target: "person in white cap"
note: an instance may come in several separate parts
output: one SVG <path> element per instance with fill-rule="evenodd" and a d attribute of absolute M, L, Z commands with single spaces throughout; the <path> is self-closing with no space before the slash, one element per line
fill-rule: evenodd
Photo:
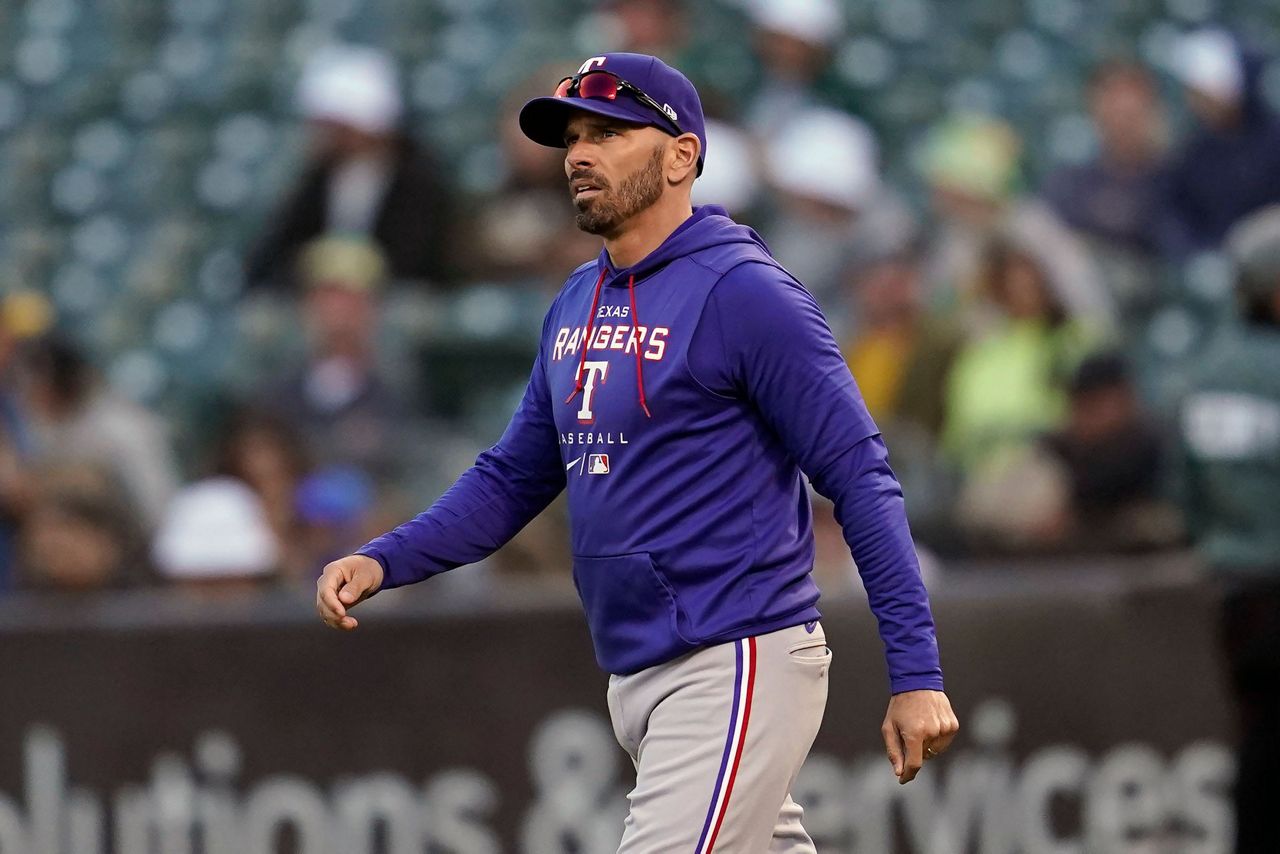
<path fill-rule="evenodd" d="M 445 274 L 443 256 L 449 219 L 447 199 L 428 155 L 403 132 L 403 102 L 394 64 L 384 52 L 367 47 L 335 46 L 318 52 L 304 68 L 297 94 L 298 109 L 311 131 L 311 153 L 299 183 L 269 221 L 270 227 L 248 257 L 247 274 L 251 284 L 290 282 L 298 250 L 312 239 L 328 234 L 364 236 L 375 241 L 386 255 L 390 273 L 394 279 L 438 280 Z"/>
<path fill-rule="evenodd" d="M 695 204 L 720 204 L 732 216 L 749 219 L 752 211 L 760 201 L 761 183 L 755 148 L 749 136 L 738 127 L 726 121 L 708 118 L 706 122 L 706 131 L 709 146 L 714 145 L 718 156 L 709 162 L 692 191 L 692 199 Z"/>
<path fill-rule="evenodd" d="M 747 4 L 755 30 L 754 44 L 764 77 L 753 100 L 747 110 L 747 124 L 750 130 L 766 138 L 785 127 L 792 117 L 805 109 L 827 101 L 817 93 L 831 59 L 832 50 L 843 33 L 843 18 L 837 0 L 751 0 Z"/>
<path fill-rule="evenodd" d="M 1171 171 L 1164 207 L 1167 215 L 1161 224 L 1161 244 L 1169 255 L 1179 257 L 1220 246 L 1230 228 L 1244 216 L 1280 200 L 1280 119 L 1266 103 L 1261 90 L 1262 58 L 1243 49 L 1239 40 L 1223 30 L 1200 30 L 1182 38 L 1173 52 L 1169 70 L 1182 83 L 1189 106 L 1199 125 L 1184 147 Z"/>
<path fill-rule="evenodd" d="M 214 477 L 185 487 L 169 505 L 152 545 L 152 555 L 158 573 L 168 581 L 227 589 L 250 585 L 275 574 L 280 558 L 280 549 L 260 498 L 245 483 L 230 477 Z"/>
<path fill-rule="evenodd" d="M 877 144 L 872 131 L 861 121 L 842 112 L 826 108 L 812 108 L 798 115 L 768 141 L 763 157 L 769 181 L 777 193 L 778 207 L 766 229 L 775 255 L 792 269 L 828 310 L 833 310 L 846 273 L 913 230 L 912 216 L 905 202 L 881 181 Z"/>

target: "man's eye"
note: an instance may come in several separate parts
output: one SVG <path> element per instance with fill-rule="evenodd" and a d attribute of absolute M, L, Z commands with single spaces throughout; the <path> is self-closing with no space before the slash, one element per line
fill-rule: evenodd
<path fill-rule="evenodd" d="M 602 130 L 601 134 L 603 137 L 618 136 L 618 132 L 615 130 L 605 128 L 607 129 Z"/>

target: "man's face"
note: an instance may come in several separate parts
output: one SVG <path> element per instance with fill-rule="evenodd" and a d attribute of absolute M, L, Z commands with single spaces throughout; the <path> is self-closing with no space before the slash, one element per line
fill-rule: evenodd
<path fill-rule="evenodd" d="M 340 122 L 324 119 L 311 121 L 313 146 L 321 157 L 331 157 L 342 160 L 361 156 L 384 149 L 389 139 L 389 135 L 371 133 Z"/>
<path fill-rule="evenodd" d="M 997 273 L 1000 278 L 996 288 L 997 299 L 1011 316 L 1020 319 L 1039 319 L 1048 314 L 1051 309 L 1048 286 L 1041 268 L 1031 259 L 1016 254 L 1009 258 Z"/>
<path fill-rule="evenodd" d="M 1133 160 L 1148 155 L 1161 135 L 1163 122 L 1157 92 L 1146 78 L 1132 72 L 1118 72 L 1096 82 L 1090 96 L 1090 110 L 1104 147 L 1114 156 L 1124 160 Z"/>
<path fill-rule="evenodd" d="M 376 325 L 377 304 L 374 295 L 368 291 L 355 290 L 338 284 L 322 284 L 310 286 L 306 294 L 304 311 L 316 350 L 325 355 L 352 349 L 361 350 L 367 349 Z"/>
<path fill-rule="evenodd" d="M 1219 130 L 1229 129 L 1238 122 L 1240 115 L 1240 106 L 1237 101 L 1215 96 L 1189 87 L 1184 90 L 1188 106 L 1200 121 L 1212 129 Z"/>
<path fill-rule="evenodd" d="M 757 52 L 766 68 L 774 76 L 787 80 L 806 82 L 816 79 L 828 63 L 830 54 L 825 47 L 785 33 L 767 30 L 757 30 L 754 40 Z"/>
<path fill-rule="evenodd" d="M 855 275 L 853 283 L 855 300 L 859 311 L 869 327 L 902 321 L 918 313 L 921 300 L 919 285 L 920 270 L 912 260 L 904 257 L 882 261 Z"/>
<path fill-rule="evenodd" d="M 1123 432 L 1136 421 L 1138 412 L 1136 399 L 1132 389 L 1126 382 L 1118 381 L 1102 387 L 1073 395 L 1071 402 L 1068 429 L 1072 436 L 1083 443 L 1097 443 Z"/>
<path fill-rule="evenodd" d="M 616 233 L 627 221 L 650 207 L 660 199 L 666 186 L 665 157 L 670 136 L 653 127 L 637 125 L 603 116 L 580 114 L 570 119 L 565 130 L 566 155 L 565 167 L 571 198 L 577 210 L 576 222 L 579 228 L 591 234 L 606 236 Z"/>

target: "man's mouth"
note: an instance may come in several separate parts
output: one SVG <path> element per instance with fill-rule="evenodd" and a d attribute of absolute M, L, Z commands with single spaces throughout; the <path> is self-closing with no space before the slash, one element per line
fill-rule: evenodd
<path fill-rule="evenodd" d="M 572 182 L 571 187 L 572 197 L 575 202 L 584 201 L 593 198 L 603 192 L 602 188 L 596 184 L 589 181 L 581 180 Z"/>

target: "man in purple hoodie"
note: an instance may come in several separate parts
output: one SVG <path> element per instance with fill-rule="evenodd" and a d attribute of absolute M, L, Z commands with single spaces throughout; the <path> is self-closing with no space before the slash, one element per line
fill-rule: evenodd
<path fill-rule="evenodd" d="M 605 239 L 601 256 L 575 270 L 549 309 L 527 391 L 504 435 L 426 512 L 324 569 L 316 604 L 326 624 L 348 631 L 358 626 L 349 609 L 380 589 L 405 585 L 483 558 L 500 547 L 567 488 L 576 581 L 599 663 L 610 675 L 608 697 L 615 733 L 638 769 L 620 852 L 813 852 L 789 792 L 822 721 L 830 656 L 819 622 L 810 501 L 802 472 L 832 502 L 860 571 L 886 650 L 891 696 L 882 731 L 893 771 L 904 784 L 950 743 L 959 726 L 943 688 L 933 621 L 905 516 L 902 492 L 887 462 L 887 453 L 817 304 L 753 233 L 713 206 L 691 207 L 690 190 L 707 153 L 698 93 L 684 76 L 652 56 L 618 53 L 590 58 L 549 96 L 525 104 L 519 122 L 530 139 L 566 150 L 565 168 L 579 228 Z"/>

